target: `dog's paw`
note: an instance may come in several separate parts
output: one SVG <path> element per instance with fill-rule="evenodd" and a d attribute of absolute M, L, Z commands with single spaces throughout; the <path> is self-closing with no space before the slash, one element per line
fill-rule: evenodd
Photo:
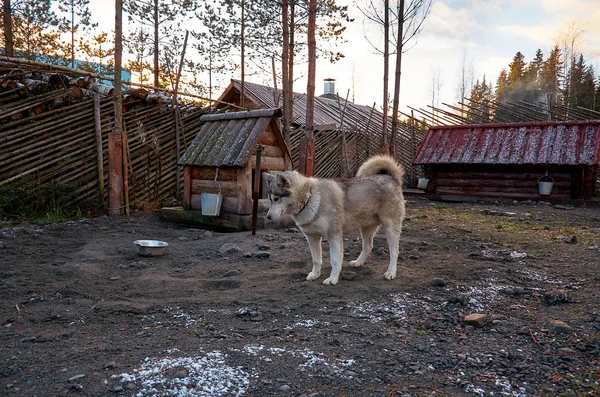
<path fill-rule="evenodd" d="M 396 277 L 396 273 L 394 272 L 387 271 L 384 275 L 384 279 L 388 280 L 392 280 Z"/>
<path fill-rule="evenodd" d="M 311 281 L 318 279 L 320 277 L 320 273 L 314 273 L 312 272 L 307 275 L 306 280 Z"/>
<path fill-rule="evenodd" d="M 359 267 L 363 265 L 363 263 L 358 261 L 359 260 L 351 260 L 353 261 L 349 261 L 348 265 L 351 267 Z"/>
<path fill-rule="evenodd" d="M 333 285 L 337 284 L 338 280 L 330 277 L 330 278 L 325 279 L 323 282 L 324 285 Z"/>

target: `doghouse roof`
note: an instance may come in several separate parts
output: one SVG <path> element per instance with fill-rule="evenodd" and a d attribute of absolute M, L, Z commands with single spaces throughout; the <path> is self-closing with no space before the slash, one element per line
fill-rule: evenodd
<path fill-rule="evenodd" d="M 507 165 L 538 164 L 567 165 L 596 165 L 600 163 L 600 121 L 583 121 L 532 123 L 491 124 L 475 125 L 434 127 L 429 130 L 414 159 L 414 163 L 423 165 L 436 164 L 503 164 Z"/>
<path fill-rule="evenodd" d="M 262 109 L 236 112 L 202 115 L 199 120 L 204 122 L 193 141 L 179 161 L 179 165 L 190 165 L 212 167 L 224 167 L 245 166 L 257 144 L 258 136 L 266 130 L 272 122 L 272 131 L 285 149 L 289 157 L 289 152 L 284 144 L 279 125 L 276 121 L 276 117 L 281 117 L 281 109 Z"/>

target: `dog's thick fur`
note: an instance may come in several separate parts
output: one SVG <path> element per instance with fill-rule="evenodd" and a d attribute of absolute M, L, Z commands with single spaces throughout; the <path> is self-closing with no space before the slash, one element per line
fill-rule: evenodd
<path fill-rule="evenodd" d="M 266 218 L 275 220 L 285 213 L 291 215 L 299 228 L 305 234 L 310 248 L 313 265 L 312 271 L 307 275 L 307 280 L 314 280 L 320 277 L 322 264 L 322 238 L 326 238 L 329 244 L 332 270 L 330 276 L 324 280 L 323 284 L 336 284 L 339 280 L 343 259 L 343 233 L 359 229 L 362 237 L 362 251 L 359 257 L 348 264 L 353 267 L 363 266 L 373 247 L 373 237 L 381 226 L 389 246 L 390 259 L 389 266 L 383 277 L 388 280 L 396 278 L 400 236 L 405 213 L 402 186 L 404 170 L 394 159 L 388 156 L 375 156 L 366 161 L 359 169 L 355 178 L 341 182 L 326 179 L 308 178 L 295 171 L 288 171 L 275 175 L 264 172 L 263 177 L 267 184 L 271 205 Z"/>

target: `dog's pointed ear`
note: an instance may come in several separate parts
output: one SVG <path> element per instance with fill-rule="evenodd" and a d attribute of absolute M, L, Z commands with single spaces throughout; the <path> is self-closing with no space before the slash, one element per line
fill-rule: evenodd
<path fill-rule="evenodd" d="M 274 175 L 267 172 L 263 172 L 262 174 L 263 180 L 267 182 L 268 183 L 270 183 L 275 177 Z"/>
<path fill-rule="evenodd" d="M 278 186 L 283 187 L 281 188 L 286 188 L 291 186 L 291 182 L 290 181 L 287 177 L 282 174 L 278 174 L 277 177 L 277 182 Z"/>

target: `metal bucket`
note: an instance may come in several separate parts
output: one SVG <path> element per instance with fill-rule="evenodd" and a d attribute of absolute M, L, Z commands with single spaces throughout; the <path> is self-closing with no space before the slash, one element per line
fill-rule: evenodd
<path fill-rule="evenodd" d="M 429 180 L 428 178 L 420 178 L 418 181 L 418 183 L 417 188 L 420 189 L 425 190 L 427 187 Z"/>
<path fill-rule="evenodd" d="M 220 194 L 205 193 L 201 193 L 201 209 L 202 215 L 211 216 L 219 216 L 222 203 L 223 196 Z"/>
<path fill-rule="evenodd" d="M 544 175 L 538 179 L 538 184 L 539 194 L 542 195 L 546 195 L 544 196 L 550 195 L 553 187 L 554 182 L 553 178 L 546 174 L 547 175 Z M 546 178 L 550 180 L 551 181 L 542 181 L 542 178 Z"/>

